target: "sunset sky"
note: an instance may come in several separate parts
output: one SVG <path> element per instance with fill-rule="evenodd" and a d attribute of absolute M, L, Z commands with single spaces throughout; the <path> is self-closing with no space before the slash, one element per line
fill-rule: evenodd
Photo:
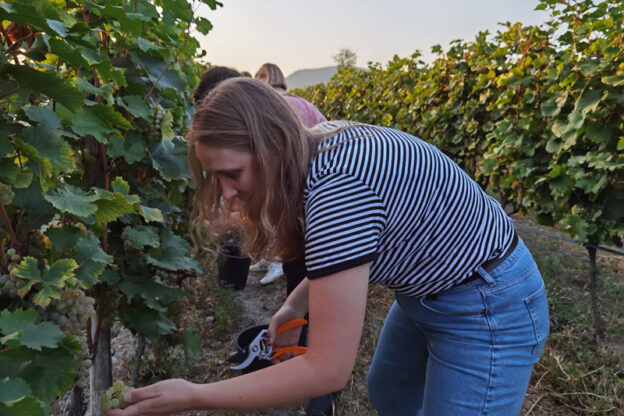
<path fill-rule="evenodd" d="M 529 24 L 540 24 L 549 18 L 547 12 L 534 10 L 539 1 L 532 0 L 441 0 L 435 1 L 409 0 L 220 0 L 224 6 L 213 11 L 203 4 L 198 12 L 213 22 L 214 28 L 207 36 L 197 35 L 208 54 L 205 60 L 213 64 L 229 66 L 254 73 L 265 61 L 279 65 L 286 76 L 299 69 L 314 68 L 335 65 L 333 57 L 341 48 L 349 48 L 357 53 L 357 66 L 365 67 L 369 61 L 385 64 L 395 54 L 404 57 L 419 49 L 426 61 L 431 59 L 430 47 L 438 43 L 446 49 L 450 41 L 456 39 L 473 40 L 479 31 L 488 30 L 494 34 L 500 27 L 497 23 L 508 21 Z"/>

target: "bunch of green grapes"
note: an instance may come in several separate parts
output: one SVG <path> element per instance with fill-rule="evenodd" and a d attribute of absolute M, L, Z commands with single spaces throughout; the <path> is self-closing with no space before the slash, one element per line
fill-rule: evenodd
<path fill-rule="evenodd" d="M 154 123 L 148 127 L 150 139 L 153 141 L 159 141 L 161 137 L 161 120 L 165 113 L 163 107 L 156 103 L 153 107 L 154 112 L 153 115 Z"/>
<path fill-rule="evenodd" d="M 28 255 L 37 259 L 40 259 L 43 255 L 49 241 L 48 237 L 39 230 L 34 230 L 29 233 L 28 251 Z"/>
<path fill-rule="evenodd" d="M 96 313 L 95 308 L 95 299 L 86 295 L 83 290 L 76 288 L 66 288 L 61 291 L 59 299 L 52 299 L 49 306 L 44 309 L 40 309 L 41 319 L 55 322 L 63 331 L 73 335 L 79 336 L 84 333 L 88 319 L 95 317 Z"/>
<path fill-rule="evenodd" d="M 11 186 L 6 184 L 0 183 L 0 205 L 7 205 L 11 203 L 15 195 L 12 191 Z"/>
<path fill-rule="evenodd" d="M 101 407 L 104 412 L 110 409 L 116 409 L 120 408 L 123 409 L 128 406 L 123 398 L 124 394 L 132 388 L 127 386 L 121 381 L 117 380 L 109 389 L 102 393 L 101 400 Z"/>
<path fill-rule="evenodd" d="M 0 276 L 0 295 L 6 295 L 13 298 L 18 297 L 18 290 L 24 286 L 27 283 L 17 277 L 2 273 Z M 7 265 L 6 270 L 10 273 L 18 264 L 20 257 L 16 252 L 14 248 L 8 248 L 6 251 Z"/>
<path fill-rule="evenodd" d="M 95 299 L 86 295 L 83 290 L 76 288 L 66 288 L 61 290 L 60 299 L 52 299 L 49 305 L 45 308 L 38 307 L 37 312 L 41 321 L 53 321 L 66 333 L 76 336 L 81 345 L 81 350 L 74 355 L 74 359 L 78 366 L 76 380 L 76 386 L 84 388 L 88 385 L 89 371 L 92 363 L 88 349 L 85 332 L 88 319 L 95 317 L 96 313 L 95 308 Z"/>
<path fill-rule="evenodd" d="M 20 256 L 19 256 L 14 248 L 9 248 L 6 250 L 7 266 L 7 271 L 9 272 L 19 264 Z"/>
<path fill-rule="evenodd" d="M 17 298 L 19 289 L 20 289 L 26 285 L 25 281 L 15 276 L 11 275 L 2 274 L 0 277 L 0 295 L 6 295 L 12 298 Z"/>

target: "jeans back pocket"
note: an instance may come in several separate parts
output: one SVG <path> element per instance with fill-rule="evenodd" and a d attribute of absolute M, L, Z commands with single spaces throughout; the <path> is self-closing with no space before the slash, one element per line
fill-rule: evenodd
<path fill-rule="evenodd" d="M 542 285 L 539 290 L 535 292 L 526 298 L 524 300 L 532 320 L 535 333 L 536 343 L 533 348 L 531 357 L 538 358 L 542 355 L 550 327 L 548 304 L 544 285 Z"/>

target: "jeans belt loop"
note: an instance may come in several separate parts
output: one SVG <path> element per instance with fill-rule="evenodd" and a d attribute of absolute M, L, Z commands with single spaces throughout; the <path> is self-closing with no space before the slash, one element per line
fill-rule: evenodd
<path fill-rule="evenodd" d="M 518 243 L 518 236 L 514 229 L 512 242 L 510 246 L 502 256 L 485 262 L 480 266 L 487 272 L 489 272 L 493 270 L 512 254 L 516 247 Z M 476 271 L 477 278 L 481 276 Z"/>

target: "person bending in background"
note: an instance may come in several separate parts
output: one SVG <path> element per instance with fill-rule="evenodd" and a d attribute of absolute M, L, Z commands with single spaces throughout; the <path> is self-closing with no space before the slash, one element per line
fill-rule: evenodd
<path fill-rule="evenodd" d="M 370 400 L 379 415 L 472 416 L 512 416 L 520 413 L 534 364 L 540 359 L 549 330 L 548 305 L 543 280 L 533 259 L 501 205 L 436 147 L 410 134 L 389 128 L 345 122 L 328 122 L 310 130 L 276 91 L 256 80 L 237 77 L 220 83 L 199 105 L 187 138 L 189 142 L 189 167 L 197 186 L 196 208 L 201 220 L 228 213 L 218 212 L 222 198 L 243 200 L 241 213 L 248 218 L 244 251 L 256 256 L 265 253 L 288 260 L 305 253 L 307 275 L 272 318 L 267 332 L 272 346 L 295 345 L 300 334 L 296 328 L 276 335 L 276 327 L 310 312 L 308 351 L 255 372 L 209 384 L 194 384 L 181 379 L 167 380 L 126 393 L 127 409 L 108 411 L 109 416 L 163 415 L 190 409 L 255 409 L 280 406 L 341 389 L 351 378 L 364 323 L 369 283 L 383 285 L 394 291 L 396 298 L 385 320 L 367 379 Z"/>
<path fill-rule="evenodd" d="M 200 80 L 193 94 L 194 103 L 196 107 L 206 95 L 219 83 L 227 79 L 241 76 L 241 73 L 231 68 L 222 66 L 211 66 L 201 75 Z"/>
<path fill-rule="evenodd" d="M 264 63 L 253 77 L 272 87 L 294 107 L 306 127 L 312 127 L 327 120 L 315 106 L 303 98 L 287 92 L 287 87 L 285 78 L 282 71 L 277 65 L 270 63 Z M 260 271 L 268 269 L 266 275 L 260 280 L 260 284 L 264 285 L 272 283 L 283 274 L 286 275 L 288 295 L 305 277 L 305 272 L 303 266 L 303 260 L 302 258 L 290 263 L 280 264 L 282 263 L 261 261 L 251 266 L 250 270 L 254 272 Z"/>

